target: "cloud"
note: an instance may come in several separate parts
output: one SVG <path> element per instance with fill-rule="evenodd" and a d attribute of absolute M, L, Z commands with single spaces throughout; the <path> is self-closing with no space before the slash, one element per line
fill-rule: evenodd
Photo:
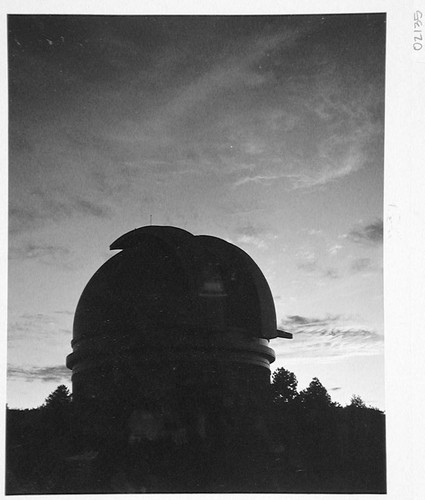
<path fill-rule="evenodd" d="M 285 131 L 284 123 L 280 125 L 279 138 L 276 130 L 271 130 L 270 120 L 273 110 L 267 107 L 261 111 L 264 121 L 262 130 L 257 130 L 258 137 L 262 138 L 261 154 L 253 155 L 245 155 L 244 169 L 233 183 L 233 187 L 242 187 L 250 184 L 270 186 L 276 184 L 288 190 L 311 190 L 322 189 L 328 185 L 344 179 L 363 168 L 373 158 L 378 157 L 379 152 L 369 153 L 370 143 L 375 144 L 381 132 L 380 127 L 371 124 L 371 118 L 367 118 L 362 121 L 349 116 L 343 111 L 345 99 L 341 98 L 340 106 L 332 111 L 332 118 L 325 124 L 304 107 L 303 101 L 305 97 L 300 90 L 293 90 L 294 100 L 291 107 L 297 107 L 300 120 L 291 132 Z M 250 125 L 243 120 L 239 125 L 246 132 L 250 129 Z M 333 84 L 327 91 L 332 92 Z M 302 136 L 306 142 L 301 143 Z"/>
<path fill-rule="evenodd" d="M 342 245 L 336 244 L 332 246 L 328 249 L 329 254 L 332 255 L 336 255 L 343 247 Z"/>
<path fill-rule="evenodd" d="M 282 319 L 282 324 L 289 328 L 293 326 L 296 328 L 300 325 L 305 326 L 322 326 L 342 320 L 345 317 L 341 315 L 328 315 L 323 318 L 312 317 L 308 317 L 296 315 L 288 316 L 283 320 Z"/>
<path fill-rule="evenodd" d="M 316 256 L 315 252 L 308 250 L 300 250 L 296 253 L 297 263 L 297 268 L 310 274 L 315 272 L 320 269 L 317 256 Z"/>
<path fill-rule="evenodd" d="M 296 253 L 297 260 L 297 268 L 305 272 L 310 275 L 314 275 L 319 276 L 326 279 L 336 279 L 340 278 L 340 273 L 338 269 L 334 267 L 327 267 L 321 264 L 315 252 L 307 250 L 301 250 Z"/>
<path fill-rule="evenodd" d="M 246 176 L 241 178 L 234 182 L 235 187 L 241 186 L 248 183 L 269 184 L 278 179 L 288 178 L 290 174 L 261 174 L 263 175 Z"/>
<path fill-rule="evenodd" d="M 283 330 L 293 333 L 293 339 L 289 341 L 276 341 L 274 347 L 278 354 L 290 358 L 314 358 L 328 360 L 344 357 L 348 357 L 364 355 L 368 356 L 382 354 L 383 348 L 383 337 L 374 330 L 346 316 L 340 315 L 329 315 L 322 318 L 316 317 L 295 316 L 288 316 L 281 321 L 280 326 Z"/>
<path fill-rule="evenodd" d="M 177 174 L 205 174 L 205 193 L 212 182 L 239 188 L 234 198 L 243 197 L 245 190 L 255 190 L 264 185 L 289 189 L 320 188 L 363 167 L 368 143 L 379 135 L 380 122 L 369 108 L 382 100 L 383 92 L 367 93 L 364 88 L 374 87 L 378 65 L 370 60 L 376 51 L 363 51 L 361 60 L 354 47 L 345 43 L 343 53 L 332 23 L 340 27 L 340 20 L 328 18 L 327 37 L 323 36 L 323 24 L 317 17 L 269 16 L 250 18 L 164 18 L 159 22 L 144 18 L 116 18 L 107 25 L 99 18 L 19 18 L 15 16 L 10 23 L 12 45 L 11 72 L 11 183 L 16 189 L 12 196 L 11 231 L 18 232 L 72 216 L 108 217 L 119 202 L 141 200 L 141 191 L 149 192 L 156 201 L 165 196 L 164 184 Z M 364 27 L 356 33 L 358 46 L 381 47 L 371 42 L 382 32 L 368 28 L 361 16 L 356 22 Z M 245 235 L 245 243 L 262 248 L 268 242 L 256 235 Z M 45 193 L 45 200 L 35 199 L 30 192 L 35 186 Z M 360 62 L 369 70 L 350 78 Z M 345 64 L 338 65 L 342 52 Z"/>
<path fill-rule="evenodd" d="M 110 215 L 111 211 L 111 207 L 109 207 L 104 204 L 97 203 L 83 198 L 74 197 L 69 204 L 69 212 L 75 212 L 79 214 L 91 216 L 100 218 L 104 218 Z"/>
<path fill-rule="evenodd" d="M 32 313 L 26 313 L 16 317 L 9 319 L 7 344 L 8 350 L 8 363 L 13 367 L 22 367 L 26 369 L 29 367 L 51 366 L 53 364 L 62 364 L 69 351 L 69 347 L 72 337 L 72 318 L 69 316 L 54 314 Z"/>
<path fill-rule="evenodd" d="M 75 312 L 76 311 L 66 310 L 60 310 L 58 311 L 54 311 L 55 314 L 63 315 L 68 316 L 74 316 Z"/>
<path fill-rule="evenodd" d="M 168 104 L 167 113 L 180 116 L 185 114 L 199 103 L 228 90 L 237 88 L 243 90 L 258 87 L 265 84 L 269 79 L 273 77 L 272 72 L 264 72 L 258 71 L 258 61 L 271 51 L 281 49 L 293 44 L 295 38 L 299 37 L 295 30 L 287 30 L 268 35 L 264 34 L 251 38 L 245 37 L 244 43 L 233 44 L 228 47 L 227 56 L 219 61 L 199 77 L 194 79 L 189 85 L 185 84 L 175 97 L 174 102 Z"/>
<path fill-rule="evenodd" d="M 62 263 L 70 256 L 70 250 L 62 246 L 44 245 L 38 245 L 31 243 L 26 243 L 20 247 L 11 247 L 9 251 L 9 258 L 13 260 L 37 260 L 45 264 Z"/>
<path fill-rule="evenodd" d="M 276 234 L 263 227 L 252 225 L 254 224 L 247 224 L 247 225 L 238 227 L 235 231 L 237 235 L 236 239 L 237 243 L 244 244 L 254 245 L 258 248 L 264 248 L 268 247 L 269 242 L 277 238 Z"/>
<path fill-rule="evenodd" d="M 63 336 L 71 337 L 71 324 L 69 328 L 65 328 L 59 325 L 56 318 L 47 314 L 38 313 L 34 314 L 29 314 L 25 313 L 20 315 L 17 319 L 9 322 L 8 329 L 8 338 L 9 342 L 19 341 L 30 341 L 38 338 L 38 340 L 48 338 L 63 343 Z"/>
<path fill-rule="evenodd" d="M 40 190 L 36 190 L 28 198 L 24 204 L 14 200 L 9 213 L 9 229 L 12 234 L 19 233 L 24 231 L 41 227 L 48 221 L 59 221 L 66 218 L 80 215 L 99 218 L 107 218 L 111 213 L 111 208 L 103 203 L 97 203 L 79 196 L 74 196 L 63 192 L 60 199 L 52 193 L 44 192 Z"/>
<path fill-rule="evenodd" d="M 366 157 L 365 150 L 370 139 L 379 132 L 372 127 L 373 118 L 363 111 L 373 99 L 363 102 L 358 89 L 355 94 L 355 102 L 347 103 L 346 97 L 338 92 L 338 72 L 335 68 L 331 75 L 319 62 L 324 55 L 306 65 L 314 75 L 315 88 L 311 89 L 305 74 L 300 75 L 300 81 L 285 74 L 285 66 L 292 61 L 297 51 L 293 49 L 294 39 L 302 44 L 312 32 L 306 25 L 295 37 L 293 33 L 286 37 L 258 35 L 255 41 L 246 40 L 247 51 L 238 45 L 229 44 L 227 55 L 180 93 L 176 93 L 174 101 L 165 109 L 162 121 L 171 114 L 186 119 L 178 121 L 180 133 L 190 132 L 196 135 L 198 163 L 202 163 L 208 157 L 211 161 L 209 168 L 230 169 L 238 174 L 233 181 L 233 187 L 253 185 L 271 185 L 275 181 L 284 180 L 288 189 L 320 187 L 347 176 L 363 167 Z M 315 113 L 310 105 L 319 105 L 316 100 L 327 109 L 327 121 Z M 255 91 L 259 87 L 266 89 L 270 98 L 262 100 L 259 107 Z M 202 124 L 192 114 L 196 111 L 199 116 L 207 118 Z M 283 85 L 291 99 L 280 93 Z M 248 110 L 256 109 L 254 120 Z M 217 106 L 217 94 L 224 98 Z M 276 110 L 276 102 L 281 102 L 280 106 Z M 306 96 L 310 96 L 309 101 L 306 106 Z M 175 140 L 168 132 L 167 138 Z M 193 139 L 186 144 L 193 146 Z M 230 105 L 233 113 L 227 113 Z M 285 33 L 292 31 L 286 26 Z"/>
<path fill-rule="evenodd" d="M 242 226 L 236 229 L 237 234 L 239 234 L 245 236 L 253 236 L 258 237 L 258 236 L 266 233 L 267 231 L 263 228 L 261 228 L 252 224 Z"/>
<path fill-rule="evenodd" d="M 27 368 L 14 365 L 9 365 L 7 371 L 7 377 L 12 380 L 15 379 L 25 379 L 25 381 L 30 382 L 36 380 L 40 380 L 44 382 L 62 382 L 64 379 L 69 380 L 71 376 L 71 372 L 65 365 L 61 365 L 42 367 L 29 367 Z"/>
<path fill-rule="evenodd" d="M 350 240 L 356 243 L 363 244 L 380 245 L 383 241 L 383 219 L 377 218 L 376 220 L 370 223 L 358 226 L 352 229 L 345 237 Z"/>
<path fill-rule="evenodd" d="M 267 243 L 263 240 L 259 238 L 254 236 L 243 235 L 237 238 L 237 242 L 241 244 L 246 244 L 255 246 L 260 249 L 265 248 L 267 247 Z"/>
<path fill-rule="evenodd" d="M 40 225 L 42 218 L 38 212 L 38 211 L 22 206 L 15 206 L 10 208 L 9 213 L 9 232 L 12 233 L 20 232 L 28 228 L 34 228 Z"/>
<path fill-rule="evenodd" d="M 329 160 L 326 162 L 322 160 L 321 164 L 317 170 L 306 171 L 292 176 L 293 181 L 292 186 L 293 189 L 305 189 L 325 186 L 326 185 L 348 176 L 361 168 L 363 162 L 358 152 L 344 159 L 342 164 L 338 165 L 334 165 L 332 164 L 334 160 Z M 358 145 L 353 146 L 353 150 L 356 146 L 360 150 L 362 145 L 358 144 Z"/>

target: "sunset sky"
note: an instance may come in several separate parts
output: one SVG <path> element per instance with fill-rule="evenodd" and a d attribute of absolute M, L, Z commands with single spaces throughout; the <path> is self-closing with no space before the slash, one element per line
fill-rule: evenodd
<path fill-rule="evenodd" d="M 80 295 L 89 278 L 113 253 L 107 249 L 114 240 L 131 229 L 152 223 L 180 227 L 193 233 L 218 236 L 243 248 L 260 265 L 275 298 L 278 326 L 294 334 L 293 340 L 275 340 L 270 343 L 278 356 L 271 370 L 283 366 L 296 374 L 301 390 L 317 376 L 335 401 L 346 405 L 356 393 L 368 404 L 385 410 L 384 384 L 383 271 L 383 190 L 384 156 L 385 14 L 365 15 L 190 17 L 13 16 L 9 18 L 9 189 L 8 403 L 10 407 L 37 407 L 61 382 L 72 388 L 64 357 L 71 352 L 72 318 Z"/>

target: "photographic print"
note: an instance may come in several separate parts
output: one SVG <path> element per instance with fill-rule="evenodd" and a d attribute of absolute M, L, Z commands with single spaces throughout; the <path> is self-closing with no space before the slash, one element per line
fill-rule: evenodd
<path fill-rule="evenodd" d="M 384 131 L 387 14 L 371 13 L 288 15 L 85 15 L 9 14 L 7 20 L 8 50 L 9 154 L 8 377 L 6 420 L 6 491 L 7 495 L 121 493 L 386 493 L 383 283 Z"/>

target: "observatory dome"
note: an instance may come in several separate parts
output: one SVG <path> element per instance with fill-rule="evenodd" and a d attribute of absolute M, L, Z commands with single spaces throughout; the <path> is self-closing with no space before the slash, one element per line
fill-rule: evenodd
<path fill-rule="evenodd" d="M 176 227 L 160 226 L 145 226 L 125 234 L 112 243 L 110 250 L 121 250 L 98 269 L 87 284 L 78 303 L 74 319 L 72 347 L 73 351 L 67 358 L 67 365 L 73 372 L 72 380 L 74 397 L 96 398 L 110 394 L 114 387 L 123 387 L 136 377 L 138 392 L 171 390 L 176 373 L 183 373 L 184 384 L 196 383 L 199 377 L 225 380 L 234 376 L 242 381 L 250 379 L 268 381 L 270 374 L 270 364 L 275 358 L 274 351 L 268 347 L 269 340 L 283 334 L 276 329 L 276 318 L 273 300 L 268 284 L 258 266 L 245 252 L 236 246 L 216 237 L 201 235 L 197 236 Z M 163 375 L 168 381 L 159 381 Z"/>
<path fill-rule="evenodd" d="M 162 329 L 173 330 L 184 328 L 194 329 L 198 333 L 207 330 L 237 329 L 249 336 L 268 339 L 276 337 L 276 320 L 274 304 L 269 287 L 261 271 L 251 258 L 241 249 L 221 239 L 210 236 L 195 236 L 184 230 L 173 227 L 159 226 L 147 226 L 132 231 L 119 238 L 110 246 L 111 250 L 123 250 L 105 263 L 94 275 L 86 286 L 78 303 L 74 320 L 73 341 L 107 335 L 118 336 L 128 333 L 140 335 L 154 335 L 154 330 Z"/>

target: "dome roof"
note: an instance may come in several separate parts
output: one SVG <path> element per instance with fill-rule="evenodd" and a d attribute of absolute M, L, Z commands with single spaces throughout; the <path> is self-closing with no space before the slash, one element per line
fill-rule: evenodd
<path fill-rule="evenodd" d="M 113 250 L 122 250 L 104 263 L 89 281 L 80 298 L 75 315 L 73 333 L 74 342 L 99 336 L 154 335 L 159 331 L 175 332 L 182 331 L 188 332 L 237 330 L 251 337 L 270 339 L 278 336 L 274 303 L 267 281 L 254 261 L 241 249 L 221 239 L 210 236 L 195 236 L 182 229 L 166 226 L 146 226 L 127 233 L 119 238 L 109 247 Z"/>

